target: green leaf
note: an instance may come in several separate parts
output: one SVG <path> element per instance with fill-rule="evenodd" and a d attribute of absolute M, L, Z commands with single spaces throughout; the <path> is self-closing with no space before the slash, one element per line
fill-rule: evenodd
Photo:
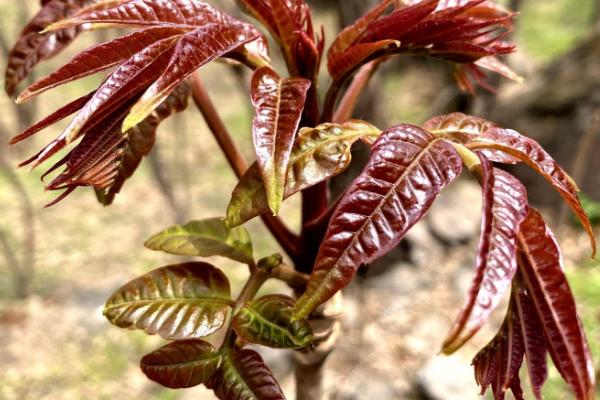
<path fill-rule="evenodd" d="M 245 227 L 229 228 L 221 218 L 212 218 L 204 220 L 192 221 L 184 225 L 175 225 L 151 237 L 144 244 L 150 249 L 163 251 L 171 254 L 206 257 L 218 255 L 232 259 L 250 265 L 254 263 L 251 239 Z"/>
<path fill-rule="evenodd" d="M 293 311 L 294 300 L 288 296 L 280 295 L 270 295 L 245 303 L 233 318 L 232 323 L 233 328 L 239 336 L 250 342 L 274 348 L 301 348 L 306 346 L 312 341 L 312 330 L 306 320 L 291 322 L 291 318 Z"/>
<path fill-rule="evenodd" d="M 229 282 L 224 274 L 212 265 L 200 261 L 162 267 L 148 273 L 127 283 L 113 294 L 106 303 L 104 314 L 111 323 L 122 328 L 141 329 L 150 334 L 158 334 L 164 338 L 176 340 L 202 338 L 217 330 L 223 325 L 229 309 L 232 305 Z"/>
<path fill-rule="evenodd" d="M 323 124 L 313 128 L 301 128 L 291 154 L 287 171 L 286 183 L 284 198 L 287 198 L 300 191 L 341 173 L 351 164 L 351 147 L 353 143 L 362 138 L 379 136 L 380 130 L 366 122 L 358 120 L 351 120 L 341 124 Z M 269 211 L 269 207 L 263 181 L 257 164 L 253 164 L 242 178 L 234 190 L 227 211 L 227 223 L 231 226 L 239 226 L 250 219 Z"/>
<path fill-rule="evenodd" d="M 186 341 L 177 341 L 166 345 L 143 357 L 140 363 L 141 369 L 148 378 L 166 387 L 175 389 L 180 388 L 189 388 L 207 382 L 213 375 L 216 371 L 221 361 L 221 355 L 211 344 L 201 340 L 190 340 Z"/>
<path fill-rule="evenodd" d="M 224 353 L 221 367 L 210 384 L 218 398 L 222 400 L 285 400 L 284 394 L 269 368 L 265 364 L 259 354 L 252 350 L 248 349 L 231 349 Z"/>

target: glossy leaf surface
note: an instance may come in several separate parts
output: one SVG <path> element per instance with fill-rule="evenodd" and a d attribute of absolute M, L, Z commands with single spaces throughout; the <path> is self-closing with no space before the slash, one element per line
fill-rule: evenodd
<path fill-rule="evenodd" d="M 145 246 L 153 250 L 158 250 L 173 254 L 182 255 L 208 257 L 218 255 L 248 264 L 254 264 L 251 239 L 245 227 L 229 228 L 221 218 L 211 218 L 190 222 L 184 225 L 175 225 L 151 237 L 145 242 Z"/>
<path fill-rule="evenodd" d="M 528 210 L 527 193 L 522 184 L 513 176 L 499 169 L 493 167 L 488 160 L 480 156 L 482 168 L 482 187 L 483 191 L 482 224 L 474 278 L 468 293 L 467 301 L 461 310 L 450 332 L 443 343 L 443 352 L 450 353 L 456 351 L 482 327 L 510 287 L 512 280 L 517 269 L 517 236 L 520 225 L 526 217 Z"/>
<path fill-rule="evenodd" d="M 283 79 L 269 67 L 264 67 L 257 70 L 254 74 L 251 86 L 252 101 L 255 109 L 252 132 L 258 166 L 261 172 L 265 186 L 268 202 L 273 213 L 277 214 L 284 196 L 285 184 L 290 156 L 304 107 L 307 92 L 310 86 L 310 81 L 301 78 Z"/>
<path fill-rule="evenodd" d="M 140 363 L 141 369 L 148 378 L 166 387 L 175 389 L 192 387 L 207 382 L 213 375 L 216 371 L 221 361 L 221 355 L 210 343 L 200 340 L 186 340 L 173 342 L 162 347 L 143 357 Z"/>
<path fill-rule="evenodd" d="M 157 80 L 146 90 L 140 100 L 135 104 L 123 125 L 123 131 L 126 131 L 140 122 L 145 118 L 173 91 L 176 86 L 196 70 L 213 60 L 224 55 L 245 44 L 259 37 L 258 32 L 243 32 L 236 26 L 231 26 L 214 23 L 205 25 L 181 37 L 174 48 L 171 60 Z"/>
<path fill-rule="evenodd" d="M 596 251 L 596 245 L 594 233 L 589 219 L 582 206 L 578 196 L 579 190 L 572 179 L 540 145 L 532 139 L 526 137 L 513 130 L 496 128 L 487 130 L 483 135 L 475 139 L 466 146 L 473 150 L 492 149 L 501 151 L 524 162 L 541 175 L 556 189 L 576 215 L 588 234 L 592 248 L 592 256 Z"/>
<path fill-rule="evenodd" d="M 22 30 L 14 46 L 8 55 L 5 77 L 5 91 L 10 95 L 14 94 L 17 86 L 39 62 L 52 57 L 69 45 L 82 29 L 78 28 L 71 28 L 43 34 L 38 33 L 49 25 L 73 14 L 85 5 L 93 3 L 93 0 L 53 0 L 45 2 L 42 8 Z"/>
<path fill-rule="evenodd" d="M 519 235 L 521 258 L 519 265 L 523 280 L 542 324 L 548 349 L 555 366 L 572 389 L 578 400 L 594 399 L 595 374 L 588 345 L 578 316 L 574 299 L 563 271 L 560 250 L 552 233 L 537 210 L 531 209 L 527 218 L 521 226 L 521 231 Z"/>
<path fill-rule="evenodd" d="M 360 265 L 371 262 L 389 251 L 399 243 L 409 229 L 424 216 L 443 188 L 452 181 L 462 171 L 462 161 L 450 143 L 435 137 L 418 127 L 409 125 L 400 125 L 383 132 L 372 148 L 371 156 L 365 168 L 347 190 L 333 214 L 324 240 L 321 245 L 307 289 L 297 303 L 295 317 L 299 319 L 305 317 L 317 306 L 328 299 L 348 284 Z"/>
<path fill-rule="evenodd" d="M 113 294 L 106 303 L 104 314 L 110 322 L 122 328 L 141 329 L 150 334 L 158 334 L 164 338 L 176 340 L 201 338 L 217 330 L 223 325 L 231 304 L 229 281 L 221 271 L 209 264 L 201 262 L 191 262 L 159 268 L 127 283 Z"/>
<path fill-rule="evenodd" d="M 248 349 L 231 349 L 223 354 L 223 359 L 221 368 L 214 378 L 210 385 L 214 390 L 218 398 L 222 400 L 285 400 L 284 394 L 269 368 L 265 364 L 259 354 L 252 350 Z"/>
<path fill-rule="evenodd" d="M 102 44 L 94 46 L 80 53 L 62 67 L 48 76 L 37 81 L 20 94 L 16 101 L 20 103 L 45 91 L 63 84 L 103 71 L 120 64 L 150 45 L 159 40 L 182 34 L 182 30 L 169 27 L 154 27 L 137 31 Z"/>
<path fill-rule="evenodd" d="M 274 348 L 287 348 L 292 349 L 306 347 L 312 341 L 312 331 L 307 321 L 303 320 L 292 322 L 291 319 L 293 311 L 294 300 L 288 296 L 280 295 L 270 295 L 245 303 L 233 318 L 232 323 L 233 328 L 240 337 L 250 342 Z"/>
<path fill-rule="evenodd" d="M 348 167 L 351 161 L 351 147 L 353 143 L 362 138 L 376 138 L 380 132 L 376 127 L 363 121 L 351 120 L 341 124 L 323 124 L 313 128 L 302 128 L 293 147 L 287 172 L 284 198 L 288 198 L 294 194 L 340 173 Z M 237 226 L 256 216 L 268 212 L 269 208 L 264 184 L 257 165 L 253 164 L 244 175 L 234 190 L 227 211 L 227 221 L 230 226 Z"/>

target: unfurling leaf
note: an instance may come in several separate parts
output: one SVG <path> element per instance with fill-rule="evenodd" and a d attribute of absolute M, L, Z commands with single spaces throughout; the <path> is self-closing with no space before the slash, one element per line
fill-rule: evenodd
<path fill-rule="evenodd" d="M 217 255 L 229 258 L 252 266 L 254 262 L 251 239 L 244 227 L 229 228 L 222 218 L 212 218 L 202 220 L 190 222 L 184 225 L 175 225 L 151 237 L 145 242 L 145 246 L 153 250 L 158 250 L 173 254 L 182 255 L 208 257 Z"/>
<path fill-rule="evenodd" d="M 280 295 L 270 295 L 245 303 L 234 317 L 232 321 L 233 328 L 239 336 L 249 342 L 275 348 L 288 348 L 292 349 L 306 347 L 312 341 L 312 331 L 307 321 L 303 320 L 292 322 L 291 319 L 293 311 L 294 300 L 288 296 Z"/>
<path fill-rule="evenodd" d="M 291 154 L 287 174 L 284 199 L 342 172 L 348 167 L 351 161 L 351 145 L 361 138 L 375 138 L 380 134 L 380 130 L 367 122 L 356 120 L 351 120 L 341 124 L 323 124 L 313 128 L 301 128 Z M 237 226 L 269 210 L 264 184 L 257 165 L 253 164 L 244 175 L 234 190 L 227 211 L 227 221 L 230 226 Z"/>
<path fill-rule="evenodd" d="M 221 355 L 210 343 L 200 340 L 186 340 L 173 342 L 162 347 L 143 357 L 140 363 L 141 369 L 148 378 L 166 387 L 175 389 L 192 387 L 206 382 L 214 375 L 221 361 Z"/>
<path fill-rule="evenodd" d="M 571 178 L 541 146 L 534 140 L 524 136 L 513 130 L 496 128 L 486 130 L 480 137 L 471 140 L 466 146 L 473 150 L 483 150 L 492 149 L 501 151 L 524 162 L 541 175 L 557 190 L 576 215 L 588 234 L 592 248 L 592 257 L 596 252 L 596 244 L 594 232 L 588 217 L 583 208 L 578 196 L 579 189 Z"/>
<path fill-rule="evenodd" d="M 464 65 L 474 78 L 486 88 L 484 76 L 479 67 L 487 68 L 510 77 L 517 76 L 510 69 L 494 57 L 512 52 L 515 47 L 503 42 L 504 33 L 512 28 L 512 20 L 515 14 L 498 9 L 493 13 L 483 10 L 482 1 L 471 1 L 459 3 L 444 3 L 437 0 L 412 1 L 408 6 L 397 8 L 387 15 L 383 15 L 387 7 L 387 2 L 382 2 L 352 26 L 346 29 L 334 43 L 328 57 L 328 69 L 334 80 L 340 83 L 362 65 L 372 60 L 395 54 L 423 54 Z M 465 86 L 470 87 L 469 75 L 463 72 L 461 83 Z M 487 60 L 480 65 L 476 63 L 483 59 Z"/>
<path fill-rule="evenodd" d="M 82 27 L 74 27 L 44 34 L 40 34 L 48 25 L 74 14 L 84 6 L 93 3 L 93 0 L 51 0 L 43 4 L 43 8 L 38 12 L 21 32 L 17 41 L 8 55 L 5 77 L 5 91 L 10 95 L 14 94 L 17 86 L 39 62 L 51 58 L 69 45 L 82 30 Z"/>
<path fill-rule="evenodd" d="M 511 175 L 492 166 L 490 161 L 480 155 L 481 167 L 483 196 L 482 217 L 482 226 L 474 279 L 470 287 L 467 300 L 443 344 L 443 352 L 448 353 L 454 352 L 473 336 L 485 323 L 509 288 L 517 268 L 517 236 L 520 225 L 527 216 L 528 206 L 526 190 L 518 180 Z"/>
<path fill-rule="evenodd" d="M 223 325 L 229 309 L 232 305 L 229 282 L 224 274 L 212 265 L 201 262 L 190 262 L 182 264 L 168 266 L 157 269 L 127 283 L 113 294 L 106 303 L 104 314 L 110 322 L 122 328 L 141 329 L 150 334 L 158 334 L 164 338 L 176 340 L 202 338 L 217 330 Z"/>
<path fill-rule="evenodd" d="M 524 400 L 519 377 L 519 371 L 523 360 L 524 346 L 518 319 L 511 308 L 508 313 L 500 330 L 490 343 L 475 356 L 473 363 L 475 370 L 475 375 L 477 383 L 481 386 L 481 394 L 484 394 L 488 387 L 491 386 L 495 400 L 504 400 L 506 391 L 510 388 L 516 400 Z"/>
<path fill-rule="evenodd" d="M 349 187 L 333 213 L 325 238 L 321 245 L 307 289 L 296 304 L 294 318 L 299 319 L 306 317 L 314 308 L 328 299 L 348 284 L 360 265 L 371 262 L 389 251 L 399 243 L 409 229 L 424 216 L 443 188 L 452 181 L 462 170 L 462 161 L 450 143 L 434 136 L 418 127 L 409 125 L 400 125 L 383 132 L 371 149 L 371 156 L 365 168 Z"/>
<path fill-rule="evenodd" d="M 530 209 L 527 219 L 522 223 L 519 238 L 520 258 L 519 267 L 527 292 L 531 297 L 542 326 L 548 349 L 555 366 L 572 389 L 578 400 L 589 400 L 594 399 L 595 374 L 587 341 L 578 317 L 574 299 L 563 271 L 560 250 L 552 233 L 537 210 Z"/>
<path fill-rule="evenodd" d="M 269 368 L 265 364 L 259 354 L 252 350 L 248 349 L 239 349 L 235 348 L 224 351 L 221 367 L 208 385 L 214 390 L 217 397 L 222 400 L 285 400 L 284 394 Z"/>
<path fill-rule="evenodd" d="M 251 89 L 252 100 L 256 114 L 253 121 L 253 138 L 257 161 L 265 186 L 269 205 L 274 214 L 278 213 L 284 194 L 286 175 L 292 149 L 304 107 L 307 92 L 310 86 L 310 81 L 301 78 L 283 79 L 269 67 L 262 67 L 255 72 L 252 80 Z"/>

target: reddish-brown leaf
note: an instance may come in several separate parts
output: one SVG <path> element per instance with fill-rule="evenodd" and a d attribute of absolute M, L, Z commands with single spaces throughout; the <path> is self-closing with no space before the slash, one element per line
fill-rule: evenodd
<path fill-rule="evenodd" d="M 48 27 L 49 30 L 59 29 L 87 24 L 114 24 L 132 26 L 167 26 L 191 30 L 208 23 L 224 23 L 225 14 L 204 1 L 176 0 L 126 0 L 113 3 L 111 7 L 97 10 L 93 4 L 89 9 L 84 9 L 72 18 L 62 20 Z"/>
<path fill-rule="evenodd" d="M 49 25 L 73 14 L 83 6 L 90 4 L 95 0 L 52 0 L 44 3 L 42 8 L 22 30 L 17 41 L 8 56 L 5 77 L 5 88 L 7 93 L 12 96 L 15 92 L 17 86 L 39 62 L 52 57 L 68 46 L 83 28 L 71 28 L 43 34 L 38 34 Z"/>
<path fill-rule="evenodd" d="M 259 354 L 252 350 L 248 349 L 230 349 L 224 353 L 221 367 L 208 386 L 212 388 L 219 399 L 224 400 L 285 400 L 284 394 L 269 368 L 265 364 Z"/>
<path fill-rule="evenodd" d="M 521 334 L 523 338 L 524 347 L 532 390 L 536 399 L 542 400 L 541 389 L 547 378 L 547 361 L 546 357 L 547 351 L 546 341 L 542 333 L 544 329 L 538 315 L 531 297 L 524 289 L 523 287 L 519 287 L 517 292 L 513 294 L 514 310 L 519 320 L 519 325 L 521 329 Z"/>
<path fill-rule="evenodd" d="M 477 257 L 474 279 L 469 290 L 467 301 L 456 320 L 452 329 L 446 338 L 443 345 L 443 351 L 449 354 L 457 350 L 477 332 L 485 323 L 494 309 L 496 308 L 510 286 L 517 268 L 517 235 L 520 225 L 527 216 L 528 206 L 526 190 L 516 178 L 505 172 L 492 166 L 490 161 L 481 156 L 483 197 L 481 237 Z"/>
<path fill-rule="evenodd" d="M 372 148 L 370 159 L 362 172 L 349 187 L 333 213 L 325 238 L 321 245 L 307 289 L 296 305 L 295 318 L 300 319 L 307 316 L 316 306 L 325 301 L 348 284 L 360 265 L 371 262 L 389 251 L 399 243 L 409 229 L 424 216 L 443 188 L 453 180 L 462 170 L 462 161 L 450 143 L 415 126 L 400 125 L 383 132 Z"/>
<path fill-rule="evenodd" d="M 255 110 L 255 116 L 253 122 L 253 138 L 257 161 L 264 181 L 269 205 L 272 211 L 277 214 L 283 199 L 287 173 L 290 156 L 303 110 L 307 92 L 310 86 L 310 81 L 301 78 L 283 79 L 269 67 L 264 67 L 257 70 L 252 78 L 251 91 L 252 100 Z"/>
<path fill-rule="evenodd" d="M 122 157 L 117 160 L 118 164 L 118 172 L 109 188 L 103 189 L 99 189 L 99 199 L 104 205 L 108 205 L 112 203 L 117 193 L 119 193 L 126 180 L 132 176 L 145 156 L 150 152 L 155 142 L 156 135 L 159 124 L 170 116 L 187 108 L 188 100 L 191 93 L 191 86 L 186 82 L 182 82 L 162 104 L 157 107 L 155 111 L 143 121 L 132 129 L 128 134 L 122 152 Z"/>
<path fill-rule="evenodd" d="M 495 400 L 504 400 L 506 391 L 510 388 L 516 399 L 523 399 L 519 376 L 519 371 L 523 360 L 524 350 L 524 345 L 519 323 L 511 304 L 511 308 L 508 312 L 503 324 L 497 335 L 493 338 L 491 342 L 476 355 L 473 361 L 475 372 L 476 381 L 482 388 L 481 394 L 484 394 L 487 388 L 491 386 Z"/>
<path fill-rule="evenodd" d="M 217 350 L 209 343 L 201 340 L 185 340 L 170 343 L 146 355 L 141 359 L 140 366 L 145 375 L 150 379 L 166 387 L 175 389 L 192 387 L 207 382 L 213 375 L 216 371 L 221 361 L 221 356 Z"/>
<path fill-rule="evenodd" d="M 123 131 L 127 131 L 147 117 L 174 89 L 177 85 L 199 68 L 211 61 L 259 37 L 258 32 L 242 32 L 238 27 L 213 23 L 209 23 L 188 33 L 179 39 L 174 49 L 169 63 L 156 81 L 148 88 L 140 99 L 134 106 L 123 124 Z"/>
<path fill-rule="evenodd" d="M 182 30 L 169 27 L 154 27 L 137 31 L 130 34 L 90 48 L 80 53 L 66 64 L 48 76 L 29 86 L 16 100 L 19 104 L 45 91 L 58 86 L 108 69 L 129 59 L 135 54 L 159 40 L 182 34 Z"/>
<path fill-rule="evenodd" d="M 531 209 L 527 218 L 522 224 L 519 236 L 519 246 L 521 253 L 519 267 L 528 293 L 532 298 L 537 314 L 540 318 L 549 352 L 556 367 L 579 400 L 590 400 L 594 398 L 595 375 L 588 344 L 578 316 L 574 299 L 563 271 L 561 256 L 557 242 L 538 211 Z"/>
<path fill-rule="evenodd" d="M 365 31 L 368 25 L 383 14 L 389 7 L 392 4 L 393 0 L 383 0 L 375 6 L 352 24 L 341 31 L 333 42 L 329 50 L 329 61 L 339 53 L 343 52 L 349 48 Z"/>
<path fill-rule="evenodd" d="M 359 67 L 371 59 L 376 58 L 390 49 L 399 46 L 400 42 L 393 40 L 382 40 L 371 43 L 359 43 L 352 46 L 345 51 L 329 58 L 328 64 L 328 68 L 333 79 L 338 81 L 349 75 Z"/>
<path fill-rule="evenodd" d="M 10 144 L 15 144 L 29 137 L 51 125 L 71 115 L 84 107 L 87 102 L 91 99 L 95 92 L 92 92 L 75 100 L 67 104 L 33 125 L 11 139 Z"/>
<path fill-rule="evenodd" d="M 466 146 L 473 150 L 481 150 L 492 149 L 501 151 L 524 162 L 550 182 L 577 216 L 589 236 L 592 248 L 592 255 L 596 254 L 596 247 L 595 236 L 590 221 L 581 204 L 578 195 L 579 190 L 574 182 L 570 177 L 560 166 L 537 142 L 510 129 L 493 128 L 486 131 L 479 137 L 474 139 Z"/>

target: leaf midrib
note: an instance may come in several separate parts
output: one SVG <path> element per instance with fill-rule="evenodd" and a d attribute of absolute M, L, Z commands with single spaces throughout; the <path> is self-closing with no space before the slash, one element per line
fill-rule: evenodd
<path fill-rule="evenodd" d="M 360 235 L 364 230 L 367 225 L 372 220 L 371 216 L 383 206 L 389 197 L 406 177 L 419 163 L 426 153 L 429 153 L 430 150 L 434 145 L 443 140 L 436 138 L 425 147 L 422 150 L 406 168 L 404 172 L 394 183 L 388 192 L 382 198 L 377 206 L 373 210 L 365 221 L 353 236 L 353 239 L 340 255 L 333 266 L 329 269 L 319 284 L 312 297 L 314 298 L 320 296 L 324 290 L 323 287 L 325 286 L 324 282 L 333 274 L 333 271 L 339 269 L 339 263 L 349 250 L 354 247 Z M 408 144 L 415 145 L 413 142 Z M 306 305 L 302 308 L 306 308 Z"/>

